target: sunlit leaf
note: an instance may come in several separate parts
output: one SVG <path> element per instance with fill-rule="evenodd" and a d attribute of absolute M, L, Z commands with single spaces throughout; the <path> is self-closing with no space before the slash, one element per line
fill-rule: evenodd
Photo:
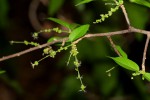
<path fill-rule="evenodd" d="M 145 6 L 150 8 L 150 1 L 142 0 L 130 0 L 130 2 L 137 3 L 137 4 Z"/>
<path fill-rule="evenodd" d="M 84 35 L 85 35 L 89 28 L 89 25 L 83 25 L 79 27 L 78 27 L 73 30 L 69 36 L 69 40 L 72 41 L 73 41 L 83 36 Z"/>
<path fill-rule="evenodd" d="M 119 2 L 123 2 L 123 0 L 119 0 Z"/>
<path fill-rule="evenodd" d="M 124 57 L 108 57 L 114 60 L 117 64 L 126 69 L 134 71 L 139 71 L 139 67 L 136 63 L 131 60 Z"/>
<path fill-rule="evenodd" d="M 149 81 L 150 81 L 150 73 L 145 72 L 143 75 L 143 77 Z"/>
<path fill-rule="evenodd" d="M 117 49 L 121 55 L 123 57 L 127 58 L 127 54 L 122 50 L 120 46 L 116 46 Z"/>
<path fill-rule="evenodd" d="M 47 19 L 57 23 L 69 29 L 70 29 L 70 24 L 62 20 L 55 18 L 49 17 L 51 18 L 47 18 Z"/>
<path fill-rule="evenodd" d="M 84 0 L 75 5 L 76 6 L 83 4 L 88 3 L 94 0 Z"/>
<path fill-rule="evenodd" d="M 79 26 L 79 24 L 73 23 L 69 25 L 69 28 L 72 30 Z"/>
<path fill-rule="evenodd" d="M 50 42 L 55 41 L 61 38 L 62 37 L 50 37 L 47 42 Z"/>
<path fill-rule="evenodd" d="M 47 19 L 59 24 L 69 29 L 70 30 L 72 30 L 79 26 L 79 24 L 73 23 L 71 23 L 71 24 L 59 19 L 50 17 L 51 18 L 47 18 Z"/>

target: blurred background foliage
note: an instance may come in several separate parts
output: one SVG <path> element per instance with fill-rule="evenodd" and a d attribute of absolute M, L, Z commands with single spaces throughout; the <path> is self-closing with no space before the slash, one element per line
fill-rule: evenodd
<path fill-rule="evenodd" d="M 65 51 L 57 55 L 55 59 L 48 58 L 40 63 L 38 67 L 33 70 L 30 64 L 30 62 L 37 60 L 42 58 L 42 50 L 38 50 L 16 58 L 10 59 L 6 61 L 0 62 L 0 68 L 6 71 L 6 73 L 0 75 L 0 100 L 150 100 L 150 83 L 146 81 L 142 81 L 141 77 L 135 77 L 134 80 L 131 80 L 131 76 L 132 72 L 128 72 L 127 70 L 121 68 L 108 58 L 106 56 L 117 56 L 111 47 L 110 43 L 106 37 L 99 38 L 95 38 L 85 39 L 78 44 L 79 53 L 78 57 L 82 64 L 80 71 L 83 76 L 83 80 L 86 86 L 87 86 L 86 93 L 79 92 L 80 87 L 80 83 L 76 78 L 77 73 L 75 72 L 73 64 L 70 62 L 69 66 L 65 66 L 69 56 L 69 51 Z M 39 29 L 34 29 L 33 22 L 28 16 L 31 9 L 29 9 L 29 5 L 34 7 L 34 6 L 38 5 L 35 11 L 36 16 L 32 16 L 40 22 L 41 29 L 50 28 L 58 26 L 57 24 L 45 20 L 45 18 L 52 17 L 56 17 L 71 23 L 86 24 L 91 24 L 89 32 L 94 33 L 107 32 L 120 30 L 128 28 L 127 27 L 124 16 L 120 10 L 116 12 L 109 18 L 105 22 L 98 24 L 93 24 L 92 22 L 99 18 L 99 14 L 103 13 L 103 14 L 107 13 L 110 8 L 114 6 L 105 4 L 112 3 L 112 1 L 102 0 L 96 0 L 90 3 L 83 5 L 77 6 L 73 6 L 83 0 L 14 0 L 0 0 L 0 57 L 11 54 L 30 48 L 30 46 L 26 46 L 17 44 L 12 46 L 8 42 L 12 40 L 21 41 L 26 40 L 31 41 L 33 40 L 31 36 L 33 32 L 41 30 Z M 128 54 L 129 58 L 136 62 L 140 65 L 141 63 L 145 40 L 145 36 L 138 33 L 134 34 L 129 34 L 114 36 L 112 37 L 115 43 L 121 46 L 126 53 Z M 149 8 L 139 5 L 131 3 L 126 0 L 124 4 L 130 19 L 132 25 L 137 28 L 148 30 L 150 30 L 150 12 Z M 38 40 L 41 44 L 46 42 L 49 37 L 58 34 L 54 33 L 43 33 Z M 146 63 L 146 70 L 150 72 L 150 62 L 149 64 L 150 56 L 150 50 L 148 50 L 147 58 Z M 105 72 L 114 66 L 116 68 L 109 73 Z M 54 50 L 58 48 L 57 46 L 53 45 Z M 34 5 L 33 1 L 37 1 Z M 60 26 L 58 27 L 65 28 Z M 65 34 L 60 35 L 64 36 Z"/>

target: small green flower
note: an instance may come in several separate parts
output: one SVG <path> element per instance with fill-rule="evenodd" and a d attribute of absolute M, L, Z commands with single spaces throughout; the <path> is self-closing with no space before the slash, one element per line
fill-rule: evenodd
<path fill-rule="evenodd" d="M 78 61 L 74 61 L 74 65 L 77 67 L 79 67 L 81 65 Z"/>
<path fill-rule="evenodd" d="M 56 51 L 51 50 L 50 53 L 50 57 L 54 58 L 56 54 Z"/>
<path fill-rule="evenodd" d="M 10 44 L 13 45 L 14 41 L 10 41 Z"/>
<path fill-rule="evenodd" d="M 81 77 L 78 73 L 77 79 L 82 79 L 84 77 Z"/>
<path fill-rule="evenodd" d="M 122 4 L 123 4 L 121 0 L 119 4 L 117 4 L 117 5 L 115 8 L 111 8 L 110 11 L 109 10 L 107 14 L 100 14 L 101 18 L 96 20 L 97 21 L 93 22 L 94 24 L 103 22 L 104 20 L 105 22 L 105 19 L 111 16 L 113 16 L 111 15 L 119 9 L 119 5 Z"/>
<path fill-rule="evenodd" d="M 34 46 L 39 46 L 39 44 L 38 43 L 34 43 Z"/>
<path fill-rule="evenodd" d="M 135 77 L 131 77 L 132 81 L 134 78 Z"/>
<path fill-rule="evenodd" d="M 56 51 L 58 52 L 60 52 L 65 48 L 61 47 Z"/>
<path fill-rule="evenodd" d="M 87 92 L 85 91 L 86 87 L 86 86 L 82 84 L 80 88 L 81 90 L 79 91 Z"/>
<path fill-rule="evenodd" d="M 123 0 L 119 0 L 119 5 L 122 5 L 123 4 Z"/>
<path fill-rule="evenodd" d="M 109 77 L 111 77 L 111 73 L 109 71 L 108 76 Z"/>
<path fill-rule="evenodd" d="M 36 32 L 34 32 L 32 36 L 34 39 L 38 39 L 38 33 Z"/>
<path fill-rule="evenodd" d="M 34 42 L 30 42 L 30 44 L 34 46 L 38 46 L 39 44 Z"/>
<path fill-rule="evenodd" d="M 34 67 L 39 65 L 39 62 L 37 61 L 36 60 L 33 64 L 31 61 L 32 68 L 34 69 Z"/>
<path fill-rule="evenodd" d="M 72 50 L 69 52 L 73 55 L 71 56 L 75 56 L 79 53 L 75 44 L 72 44 Z"/>
<path fill-rule="evenodd" d="M 52 29 L 53 31 L 58 33 L 62 33 L 62 30 L 57 27 Z"/>
<path fill-rule="evenodd" d="M 44 32 L 51 32 L 51 29 L 45 29 Z"/>
<path fill-rule="evenodd" d="M 29 43 L 29 42 L 25 40 L 24 43 L 26 45 L 30 44 Z"/>
<path fill-rule="evenodd" d="M 43 56 L 45 54 L 49 54 L 50 48 L 45 48 L 43 51 Z"/>
<path fill-rule="evenodd" d="M 143 75 L 142 76 L 142 80 L 144 80 L 145 79 Z"/>

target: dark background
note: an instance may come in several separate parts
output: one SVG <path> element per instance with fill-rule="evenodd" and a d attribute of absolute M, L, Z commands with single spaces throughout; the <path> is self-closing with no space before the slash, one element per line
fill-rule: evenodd
<path fill-rule="evenodd" d="M 1 62 L 0 61 L 0 66 L 1 70 L 5 70 L 7 72 L 0 75 L 0 100 L 76 100 L 144 100 L 150 100 L 150 84 L 146 80 L 142 81 L 141 76 L 134 77 L 134 80 L 131 80 L 132 72 L 122 68 L 123 67 L 118 66 L 111 60 L 106 56 L 117 56 L 113 50 L 106 37 L 102 37 L 100 38 L 96 38 L 86 39 L 82 41 L 77 45 L 79 52 L 78 58 L 82 63 L 80 71 L 83 76 L 83 80 L 87 88 L 85 93 L 79 92 L 80 88 L 79 80 L 76 79 L 77 75 L 74 69 L 72 62 L 71 61 L 69 66 L 66 65 L 69 55 L 70 50 L 59 53 L 55 58 L 48 58 L 41 62 L 38 66 L 33 69 L 30 63 L 42 58 L 42 50 L 37 50 L 21 56 Z M 90 31 L 91 32 L 95 33 L 115 31 L 125 29 L 127 29 L 127 25 L 124 16 L 120 9 L 116 12 L 104 22 L 97 24 L 93 24 L 92 22 L 101 17 L 98 15 L 102 13 L 104 14 L 108 12 L 110 8 L 115 6 L 110 5 L 106 5 L 106 3 L 112 3 L 112 1 L 94 1 L 85 5 L 77 6 L 73 6 L 81 1 L 81 0 L 35 0 L 0 0 L 0 57 L 11 54 L 30 48 L 32 46 L 26 46 L 23 44 L 18 44 L 10 45 L 9 41 L 25 41 L 23 40 L 31 41 L 35 41 L 41 44 L 47 42 L 47 39 L 52 36 L 59 35 L 56 33 L 44 33 L 40 35 L 38 40 L 33 40 L 32 36 L 33 32 L 41 31 L 39 30 L 43 29 L 57 27 L 64 28 L 52 22 L 44 19 L 50 17 L 55 17 L 66 21 L 71 23 L 86 24 L 91 24 Z M 130 34 L 114 36 L 112 37 L 115 43 L 121 46 L 124 51 L 128 54 L 129 58 L 136 62 L 140 67 L 141 63 L 145 41 L 145 36 L 138 33 L 128 33 Z M 125 7 L 129 16 L 130 22 L 131 20 L 131 25 L 137 28 L 148 30 L 150 30 L 150 19 L 149 8 L 135 4 L 125 1 Z M 149 61 L 150 53 L 148 48 L 146 63 L 146 72 L 150 71 L 149 67 L 150 65 Z M 117 67 L 111 71 L 111 78 L 106 71 L 113 67 Z M 57 50 L 57 46 L 53 45 L 53 49 Z M 36 7 L 36 3 L 37 5 L 36 11 L 35 9 L 29 7 Z M 29 12 L 31 12 L 30 16 L 33 18 L 29 18 Z M 59 36 L 63 36 L 66 34 L 62 34 Z"/>

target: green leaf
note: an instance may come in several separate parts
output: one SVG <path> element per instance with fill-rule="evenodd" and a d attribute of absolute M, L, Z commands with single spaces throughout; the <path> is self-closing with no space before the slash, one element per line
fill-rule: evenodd
<path fill-rule="evenodd" d="M 116 46 L 117 51 L 118 50 L 122 57 L 127 58 L 128 58 L 126 53 L 122 50 L 120 46 Z"/>
<path fill-rule="evenodd" d="M 5 73 L 5 71 L 3 70 L 1 70 L 0 73 L 1 74 Z"/>
<path fill-rule="evenodd" d="M 139 71 L 139 67 L 136 63 L 131 60 L 124 57 L 108 57 L 114 60 L 117 64 L 126 69 L 134 71 Z"/>
<path fill-rule="evenodd" d="M 73 23 L 69 25 L 69 28 L 72 30 L 79 26 L 79 24 Z"/>
<path fill-rule="evenodd" d="M 49 15 L 51 15 L 51 16 L 55 14 L 62 6 L 63 5 L 65 0 L 49 0 L 48 11 Z"/>
<path fill-rule="evenodd" d="M 137 3 L 137 4 L 145 6 L 150 8 L 150 2 L 145 0 L 130 0 L 130 2 Z"/>
<path fill-rule="evenodd" d="M 69 36 L 69 41 L 73 41 L 83 36 L 84 35 L 85 35 L 89 28 L 89 27 L 88 23 L 87 25 L 83 25 L 74 29 Z"/>
<path fill-rule="evenodd" d="M 47 19 L 57 23 L 71 30 L 72 30 L 78 26 L 79 26 L 79 24 L 73 23 L 71 23 L 71 24 L 59 19 L 50 17 L 51 18 L 47 18 Z"/>
<path fill-rule="evenodd" d="M 55 18 L 49 17 L 51 18 L 47 18 L 47 19 L 57 23 L 69 29 L 70 29 L 70 24 L 62 20 Z"/>
<path fill-rule="evenodd" d="M 123 4 L 123 0 L 119 0 L 119 4 Z"/>
<path fill-rule="evenodd" d="M 84 0 L 75 5 L 76 6 L 78 6 L 82 4 L 88 3 L 94 0 Z"/>
<path fill-rule="evenodd" d="M 149 81 L 150 81 L 150 73 L 145 72 L 143 75 L 143 77 Z"/>
<path fill-rule="evenodd" d="M 50 42 L 55 41 L 61 38 L 62 37 L 50 37 L 47 42 Z"/>

